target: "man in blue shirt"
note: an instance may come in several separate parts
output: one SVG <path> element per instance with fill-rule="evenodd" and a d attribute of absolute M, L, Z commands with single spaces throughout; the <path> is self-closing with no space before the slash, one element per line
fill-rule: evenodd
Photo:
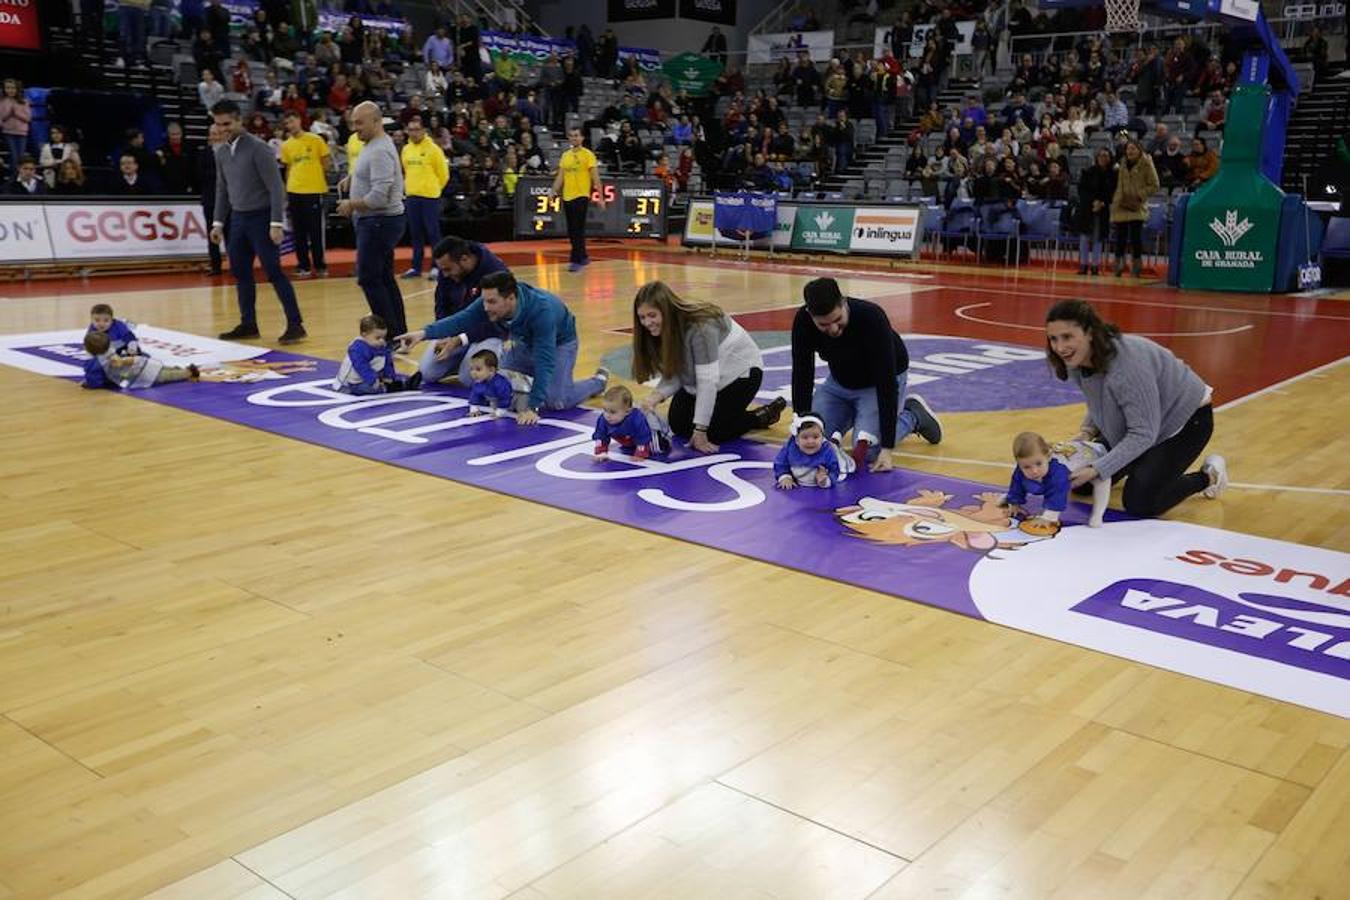
<path fill-rule="evenodd" d="M 573 406 L 605 390 L 609 373 L 601 367 L 592 378 L 573 382 L 573 372 L 579 349 L 575 318 L 559 297 L 515 279 L 511 272 L 501 271 L 486 276 L 479 281 L 480 296 L 463 309 L 424 328 L 400 336 L 397 341 L 406 349 L 425 339 L 440 339 L 441 355 L 445 356 L 471 341 L 474 334 L 483 334 L 487 326 L 497 323 L 506 324 L 511 345 L 501 356 L 501 368 L 523 373 L 534 377 L 526 410 L 517 414 L 517 424 L 528 425 L 537 424 L 541 409 L 562 410 Z"/>
<path fill-rule="evenodd" d="M 463 310 L 480 295 L 480 282 L 492 273 L 509 271 L 506 265 L 485 245 L 452 235 L 444 237 L 433 249 L 432 255 L 438 274 L 434 307 L 435 317 L 439 321 Z M 436 383 L 455 373 L 462 385 L 469 386 L 468 365 L 472 355 L 481 349 L 490 349 L 500 357 L 502 351 L 501 344 L 509 335 L 505 322 L 490 322 L 465 333 L 467 344 L 458 343 L 447 349 L 448 338 L 438 341 L 426 350 L 418 366 L 426 383 Z"/>

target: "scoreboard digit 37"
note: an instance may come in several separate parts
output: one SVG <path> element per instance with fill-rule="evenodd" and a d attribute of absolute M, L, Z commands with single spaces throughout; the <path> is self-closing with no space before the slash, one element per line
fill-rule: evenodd
<path fill-rule="evenodd" d="M 665 239 L 667 232 L 668 192 L 660 179 L 634 178 L 602 178 L 600 194 L 593 193 L 587 219 L 587 236 Z M 561 198 L 550 195 L 552 178 L 521 178 L 517 184 L 514 200 L 514 229 L 516 237 L 566 238 L 566 220 Z M 602 211 L 596 202 L 602 193 L 607 206 Z"/>

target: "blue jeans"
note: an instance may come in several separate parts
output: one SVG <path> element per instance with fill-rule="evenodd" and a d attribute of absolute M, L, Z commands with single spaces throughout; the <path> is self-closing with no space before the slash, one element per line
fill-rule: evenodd
<path fill-rule="evenodd" d="M 146 11 L 138 8 L 123 5 L 118 7 L 118 13 L 122 55 L 127 65 L 131 64 L 133 59 L 146 57 Z"/>
<path fill-rule="evenodd" d="M 412 253 L 411 268 L 419 273 L 422 269 L 425 245 L 430 244 L 433 249 L 440 239 L 440 198 L 410 197 L 404 200 L 406 214 L 411 235 Z"/>
<path fill-rule="evenodd" d="M 1101 259 L 1104 242 L 1101 237 L 1095 234 L 1091 235 L 1084 234 L 1079 236 L 1079 252 L 1080 266 L 1099 266 Z"/>
<path fill-rule="evenodd" d="M 573 382 L 573 371 L 578 355 L 579 341 L 574 339 L 568 343 L 557 345 L 555 352 L 555 367 L 546 389 L 543 407 L 554 410 L 561 410 L 576 406 L 582 401 L 599 393 L 604 387 L 605 381 L 595 377 Z M 501 367 L 535 376 L 535 360 L 530 348 L 517 342 L 501 359 Z"/>
<path fill-rule="evenodd" d="M 172 34 L 171 10 L 153 5 L 149 11 L 149 32 L 151 36 L 166 38 Z"/>
<path fill-rule="evenodd" d="M 814 409 L 823 418 L 827 436 L 837 432 L 843 435 L 853 428 L 855 443 L 864 432 L 875 445 L 881 437 L 880 414 L 876 388 L 851 389 L 840 386 L 830 375 L 824 381 L 815 391 Z M 897 444 L 916 429 L 917 417 L 904 407 L 907 391 L 907 372 L 898 374 L 896 379 L 898 391 L 897 405 L 899 409 L 896 428 Z M 869 459 L 874 457 L 878 448 L 874 445 L 869 452 Z"/>
<path fill-rule="evenodd" d="M 256 325 L 256 287 L 253 270 L 255 255 L 260 262 L 282 305 L 289 326 L 302 324 L 302 319 L 294 289 L 282 270 L 278 245 L 272 241 L 270 234 L 270 209 L 252 211 L 232 210 L 228 224 L 227 249 L 231 271 L 236 281 L 237 300 L 242 324 Z"/>
<path fill-rule="evenodd" d="M 498 357 L 499 363 L 503 355 L 503 341 L 498 338 L 489 338 L 480 342 L 456 348 L 444 361 L 436 359 L 434 344 L 426 349 L 419 363 L 419 368 L 425 383 L 431 384 L 441 381 L 453 373 L 462 385 L 468 387 L 471 382 L 468 370 L 471 357 L 480 350 L 492 350 Z"/>
<path fill-rule="evenodd" d="M 835 145 L 834 153 L 835 159 L 835 167 L 834 174 L 838 174 L 848 169 L 851 164 L 854 147 L 846 141 L 841 141 Z"/>
<path fill-rule="evenodd" d="M 17 173 L 19 163 L 26 151 L 28 139 L 27 135 L 4 134 L 4 138 L 9 152 L 11 173 Z"/>
<path fill-rule="evenodd" d="M 393 216 L 362 215 L 356 222 L 357 279 L 372 313 L 383 318 L 391 335 L 407 333 L 407 328 L 403 300 L 394 270 L 394 250 L 402 237 L 406 226 L 406 217 L 401 214 Z"/>

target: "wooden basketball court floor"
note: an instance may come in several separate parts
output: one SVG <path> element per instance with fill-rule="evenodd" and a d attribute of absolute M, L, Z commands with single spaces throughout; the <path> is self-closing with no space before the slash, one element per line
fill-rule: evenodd
<path fill-rule="evenodd" d="M 747 559 L 326 450 L 213 419 L 0 367 L 7 517 L 0 527 L 0 897 L 318 898 L 875 897 L 1350 897 L 1350 721 Z M 769 328 L 785 328 L 807 278 L 837 272 L 847 291 L 882 302 L 899 330 L 1037 345 L 1044 311 L 1057 297 L 1087 296 L 1127 330 L 1157 335 L 1216 384 L 1216 440 L 1239 484 L 1219 502 L 1188 501 L 1174 518 L 1350 551 L 1348 411 L 1350 312 L 1346 294 L 1312 299 L 1183 294 L 1151 284 L 986 268 L 839 269 L 832 262 L 750 263 L 612 244 L 583 275 L 568 275 L 556 244 L 502 247 L 518 276 L 564 295 L 579 318 L 583 371 L 625 341 L 635 286 L 657 277 Z M 78 327 L 98 300 L 136 321 L 212 336 L 235 321 L 229 281 L 177 275 L 0 286 L 0 334 Z M 937 448 L 907 441 L 902 465 L 994 483 L 1007 480 L 1009 436 L 1022 429 L 1071 434 L 1081 406 L 945 415 L 947 439 Z M 297 283 L 311 338 L 299 352 L 338 359 L 365 308 L 348 266 L 328 280 Z M 410 322 L 427 320 L 431 301 L 427 283 L 408 283 Z M 278 305 L 260 288 L 264 343 L 281 331 Z"/>

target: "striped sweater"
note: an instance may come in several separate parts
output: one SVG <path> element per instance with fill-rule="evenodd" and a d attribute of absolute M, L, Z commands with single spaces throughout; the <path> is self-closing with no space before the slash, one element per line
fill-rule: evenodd
<path fill-rule="evenodd" d="M 1110 478 L 1148 450 L 1179 432 L 1194 413 L 1209 400 L 1210 388 L 1194 371 L 1169 350 L 1146 338 L 1123 334 L 1115 342 L 1117 353 L 1106 372 L 1069 368 L 1068 376 L 1083 392 L 1088 407 L 1083 429 L 1098 432 L 1110 449 L 1093 464 L 1101 476 Z"/>

